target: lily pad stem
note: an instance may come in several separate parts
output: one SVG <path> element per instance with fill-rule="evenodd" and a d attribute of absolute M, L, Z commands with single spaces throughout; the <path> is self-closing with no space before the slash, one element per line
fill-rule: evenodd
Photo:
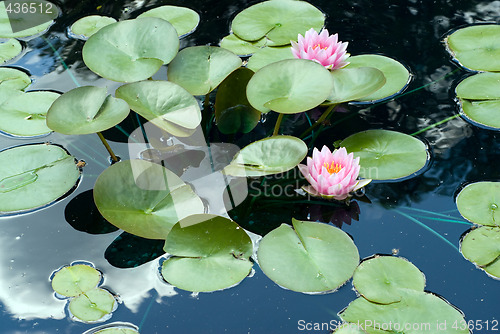
<path fill-rule="evenodd" d="M 411 134 L 411 136 L 415 136 L 426 131 L 442 124 L 459 117 L 461 115 L 457 114 L 456 114 L 438 122 L 428 126 L 416 132 Z"/>
<path fill-rule="evenodd" d="M 334 109 L 337 105 L 338 104 L 331 104 L 323 113 L 317 121 L 310 127 L 302 133 L 299 137 L 299 138 L 303 138 L 305 136 L 310 132 L 323 123 L 330 115 Z"/>
<path fill-rule="evenodd" d="M 203 108 L 204 110 L 208 110 L 208 109 L 210 105 L 210 93 L 207 93 L 205 96 L 204 102 L 203 104 Z"/>
<path fill-rule="evenodd" d="M 278 135 L 279 130 L 280 126 L 281 123 L 284 116 L 284 114 L 280 113 L 277 119 L 272 136 L 274 136 Z"/>
<path fill-rule="evenodd" d="M 97 134 L 105 147 L 110 155 L 114 163 L 118 162 L 119 160 L 112 150 L 108 143 L 104 137 L 101 132 L 97 132 Z"/>

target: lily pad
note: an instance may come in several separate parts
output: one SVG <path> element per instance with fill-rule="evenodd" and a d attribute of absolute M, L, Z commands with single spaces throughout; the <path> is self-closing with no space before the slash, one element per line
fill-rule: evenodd
<path fill-rule="evenodd" d="M 470 70 L 496 72 L 500 71 L 500 25 L 492 24 L 486 24 L 471 26 L 457 30 L 445 38 L 445 43 L 448 50 L 458 63 L 463 67 Z"/>
<path fill-rule="evenodd" d="M 419 140 L 411 136 L 399 132 L 384 130 L 369 130 L 353 134 L 341 142 L 340 146 L 345 147 L 349 153 L 353 152 L 355 157 L 360 157 L 360 177 L 378 180 L 393 180 L 413 175 L 423 168 L 426 164 L 428 160 L 427 146 Z"/>
<path fill-rule="evenodd" d="M 24 72 L 14 68 L 2 67 L 0 69 L 0 88 L 10 88 L 19 90 L 23 90 L 31 84 L 31 80 L 29 76 Z"/>
<path fill-rule="evenodd" d="M 490 264 L 484 267 L 482 267 L 487 273 L 495 278 L 500 278 L 500 259 L 497 259 L 497 260 Z"/>
<path fill-rule="evenodd" d="M 492 263 L 500 257 L 500 228 L 496 227 L 483 227 L 485 226 L 471 230 L 464 238 L 461 243 L 461 251 L 465 258 L 479 266 L 486 266 Z"/>
<path fill-rule="evenodd" d="M 255 74 L 249 82 L 247 88 L 247 97 L 252 106 L 263 113 L 272 110 L 281 113 L 289 114 L 302 112 L 313 108 L 324 102 L 333 88 L 333 82 L 331 78 L 330 72 L 321 65 L 313 61 L 301 59 L 289 59 L 269 64 L 258 71 Z"/>
<path fill-rule="evenodd" d="M 396 60 L 385 56 L 372 54 L 368 54 L 364 55 L 353 56 L 349 57 L 350 64 L 345 68 L 348 69 L 363 67 L 372 67 L 381 70 L 386 80 L 385 85 L 371 94 L 358 99 L 357 101 L 362 102 L 374 103 L 389 99 L 402 92 L 407 86 L 411 78 L 411 76 L 407 68 Z"/>
<path fill-rule="evenodd" d="M 98 288 L 95 288 L 84 293 L 79 296 L 72 299 L 69 304 L 69 309 L 72 315 L 84 322 L 96 322 L 112 312 L 116 305 L 116 301 L 113 295 L 106 290 Z"/>
<path fill-rule="evenodd" d="M 182 130 L 180 133 L 178 127 L 193 130 L 201 123 L 201 113 L 198 102 L 190 93 L 180 86 L 174 83 L 165 81 L 143 81 L 135 83 L 123 85 L 116 90 L 116 96 L 126 101 L 130 106 L 130 108 L 160 128 L 177 136 L 184 136 Z"/>
<path fill-rule="evenodd" d="M 97 287 L 97 286 L 101 280 L 102 276 L 100 272 L 91 266 L 82 264 L 77 264 L 70 266 L 64 267 L 55 274 L 52 280 L 52 287 L 54 291 L 61 295 L 69 297 L 74 297 L 86 292 Z"/>
<path fill-rule="evenodd" d="M 167 21 L 157 18 L 148 17 L 118 22 L 102 28 L 88 39 L 83 48 L 82 53 L 84 62 L 94 73 L 111 80 L 122 82 L 133 82 L 147 79 L 157 72 L 163 64 L 167 64 L 176 56 L 179 46 L 179 40 L 175 28 Z"/>
<path fill-rule="evenodd" d="M 483 127 L 487 129 L 496 130 L 500 130 L 500 99 L 498 100 L 472 101 L 464 100 L 460 100 L 461 108 L 461 112 L 463 116 L 474 124 Z"/>
<path fill-rule="evenodd" d="M 21 38 L 36 35 L 47 30 L 54 22 L 54 19 L 58 17 L 59 13 L 59 10 L 56 5 L 50 2 L 42 0 L 30 0 L 37 8 L 42 10 L 37 10 L 37 12 L 28 14 L 22 11 L 22 6 L 20 11 L 15 11 L 15 1 L 10 1 L 11 6 L 11 10 L 8 15 L 5 5 L 9 2 L 4 1 L 0 2 L 0 38 Z"/>
<path fill-rule="evenodd" d="M 388 256 L 377 256 L 371 259 L 363 261 L 358 267 L 354 273 L 353 278 L 353 284 L 357 291 L 365 298 L 372 302 L 382 304 L 388 304 L 400 301 L 405 290 L 409 289 L 417 291 L 424 291 L 425 283 L 425 277 L 419 269 L 411 263 L 403 258 Z"/>
<path fill-rule="evenodd" d="M 156 239 L 165 239 L 173 225 L 187 216 L 204 212 L 204 207 L 200 198 L 176 174 L 157 164 L 141 160 L 128 160 L 114 164 L 103 172 L 98 178 L 94 187 L 94 200 L 100 212 L 106 220 L 129 233 L 145 238 Z"/>
<path fill-rule="evenodd" d="M 15 39 L 8 39 L 8 40 L 1 43 L 0 44 L 0 64 L 3 64 L 19 55 L 22 51 L 22 46 L 20 42 Z"/>
<path fill-rule="evenodd" d="M 173 25 L 177 32 L 178 36 L 182 37 L 187 35 L 195 30 L 199 23 L 200 19 L 199 15 L 194 11 L 186 7 L 170 6 L 167 5 L 151 9 L 143 13 L 138 16 L 139 18 L 146 17 L 154 17 L 166 20 Z"/>
<path fill-rule="evenodd" d="M 464 187 L 457 196 L 456 201 L 458 210 L 464 218 L 476 224 L 491 226 L 500 226 L 500 182 L 489 182 L 483 181 L 470 184 Z"/>
<path fill-rule="evenodd" d="M 24 93 L 18 90 L 4 89 L 0 89 L 0 96 L 7 92 L 10 96 L 7 100 L 0 104 L 0 131 L 16 136 L 22 136 L 26 137 L 44 135 L 53 131 L 46 126 L 46 115 L 48 110 L 52 104 L 61 94 L 48 91 L 35 91 Z"/>
<path fill-rule="evenodd" d="M 181 86 L 194 95 L 205 95 L 213 90 L 232 72 L 241 66 L 242 62 L 238 56 L 227 50 L 219 47 L 209 46 L 196 46 L 186 48 L 180 51 L 168 67 L 167 74 L 169 80 Z"/>
<path fill-rule="evenodd" d="M 312 27 L 319 32 L 324 24 L 325 16 L 321 11 L 312 5 L 304 1 L 279 0 L 261 2 L 245 9 L 237 15 L 232 22 L 231 29 L 235 35 L 244 40 L 251 41 L 256 41 L 266 37 L 277 45 L 282 45 L 289 44 L 291 40 L 296 40 L 299 33 L 303 34 Z"/>
<path fill-rule="evenodd" d="M 335 290 L 351 278 L 359 262 L 359 256 L 358 251 L 351 238 L 343 231 L 333 226 L 321 223 L 296 220 L 292 218 L 293 230 L 288 224 L 283 224 L 269 233 L 261 240 L 257 254 L 260 267 L 269 278 L 279 285 L 291 290 L 301 292 L 321 292 Z"/>
<path fill-rule="evenodd" d="M 39 208 L 55 201 L 70 191 L 77 183 L 80 177 L 80 171 L 76 164 L 75 158 L 70 155 L 61 147 L 49 144 L 32 144 L 14 147 L 0 151 L 0 215 L 6 215 Z"/>
<path fill-rule="evenodd" d="M 247 176 L 251 177 L 258 176 L 270 175 L 284 172 L 293 168 L 299 164 L 305 157 L 307 153 L 307 146 L 301 139 L 291 136 L 273 136 L 252 143 L 243 148 L 233 159 L 229 165 L 224 168 L 223 172 L 228 175 L 243 177 Z"/>
<path fill-rule="evenodd" d="M 90 332 L 93 334 L 139 334 L 139 332 L 138 331 L 134 329 L 121 327 L 115 326 L 107 328 L 100 330 L 99 330 L 96 332 Z M 86 334 L 88 333 L 83 333 Z"/>
<path fill-rule="evenodd" d="M 124 120 L 128 116 L 130 109 L 126 102 L 108 95 L 105 87 L 85 86 L 73 89 L 60 96 L 51 106 L 47 114 L 47 126 L 54 131 L 65 134 L 88 134 L 103 131 L 112 127 Z"/>
<path fill-rule="evenodd" d="M 328 104 L 334 104 L 361 99 L 373 93 L 382 87 L 383 87 L 386 82 L 383 72 L 373 67 L 360 67 L 358 68 L 354 68 L 338 69 L 331 72 L 331 75 L 333 79 L 333 89 L 327 99 Z"/>
<path fill-rule="evenodd" d="M 71 25 L 70 29 L 70 33 L 76 37 L 84 39 L 88 39 L 89 37 L 93 35 L 102 28 L 111 24 L 117 22 L 115 18 L 105 16 L 95 15 L 89 15 L 91 16 L 86 16 L 78 20 Z"/>
<path fill-rule="evenodd" d="M 248 60 L 247 67 L 255 72 L 268 65 L 275 62 L 288 59 L 295 59 L 291 50 L 290 45 L 282 47 L 267 47 L 260 49 L 253 54 Z"/>
<path fill-rule="evenodd" d="M 254 53 L 263 47 L 267 45 L 267 41 L 266 37 L 254 42 L 240 39 L 240 38 L 232 33 L 223 38 L 220 43 L 220 47 L 228 50 L 238 55 L 243 56 L 249 55 Z"/>
<path fill-rule="evenodd" d="M 347 323 L 345 324 L 337 327 L 337 329 L 332 333 L 341 334 L 366 334 L 366 332 L 361 330 L 362 327 L 357 325 L 358 324 L 351 324 Z"/>
<path fill-rule="evenodd" d="M 161 273 L 165 280 L 181 289 L 196 292 L 205 292 L 225 289 L 238 283 L 250 273 L 253 264 L 249 259 L 253 251 L 252 241 L 245 231 L 234 222 L 227 218 L 205 214 L 188 217 L 185 220 L 189 220 L 188 226 L 183 227 L 184 221 L 180 222 L 174 226 L 166 238 L 164 250 L 173 256 L 163 262 Z M 197 220 L 197 224 L 191 225 L 193 220 Z"/>

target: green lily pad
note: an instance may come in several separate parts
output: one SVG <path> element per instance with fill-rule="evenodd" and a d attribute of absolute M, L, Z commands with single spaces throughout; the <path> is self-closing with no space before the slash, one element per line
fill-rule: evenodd
<path fill-rule="evenodd" d="M 497 260 L 490 264 L 484 267 L 482 267 L 487 273 L 495 278 L 500 278 L 500 259 L 497 259 Z"/>
<path fill-rule="evenodd" d="M 21 10 L 17 11 L 15 5 L 16 2 L 12 1 L 11 4 L 11 11 L 7 15 L 6 4 L 4 1 L 0 2 L 0 38 L 21 38 L 36 35 L 47 30 L 54 22 L 54 19 L 58 17 L 59 13 L 57 6 L 50 2 L 42 0 L 29 0 L 37 9 L 36 13 L 29 13 L 23 12 L 22 7 L 20 7 Z M 14 24 L 14 31 L 11 23 L 11 19 Z"/>
<path fill-rule="evenodd" d="M 428 155 L 426 145 L 419 140 L 413 137 L 399 132 L 384 130 L 369 130 L 353 134 L 341 142 L 340 146 L 345 147 L 349 153 L 353 152 L 355 157 L 360 157 L 360 177 L 378 180 L 393 180 L 413 175 L 424 167 L 428 160 Z"/>
<path fill-rule="evenodd" d="M 359 326 L 356 324 L 351 324 L 347 323 L 345 324 L 337 327 L 337 329 L 332 333 L 341 334 L 366 334 L 366 332 L 361 330 L 361 326 Z"/>
<path fill-rule="evenodd" d="M 465 258 L 479 266 L 486 266 L 492 263 L 500 257 L 500 228 L 496 227 L 483 227 L 478 228 L 471 231 L 465 236 L 461 242 L 461 251 Z"/>
<path fill-rule="evenodd" d="M 196 46 L 186 48 L 180 51 L 168 67 L 167 74 L 169 80 L 181 86 L 194 95 L 205 95 L 213 90 L 232 72 L 241 66 L 242 62 L 238 56 L 227 50 L 219 47 L 209 46 Z"/>
<path fill-rule="evenodd" d="M 139 332 L 137 330 L 129 328 L 114 326 L 112 327 L 111 327 L 96 331 L 97 332 L 91 332 L 94 334 L 139 334 Z"/>
<path fill-rule="evenodd" d="M 96 322 L 112 312 L 116 305 L 116 301 L 113 295 L 106 290 L 98 288 L 95 288 L 84 293 L 72 299 L 69 304 L 69 310 L 73 316 L 84 322 Z"/>
<path fill-rule="evenodd" d="M 354 273 L 353 278 L 353 284 L 357 291 L 365 298 L 375 303 L 388 304 L 400 301 L 402 297 L 401 290 L 405 290 L 409 289 L 417 291 L 424 291 L 425 283 L 425 277 L 419 269 L 411 263 L 403 258 L 388 256 L 377 256 L 371 259 L 363 261 L 358 267 Z"/>
<path fill-rule="evenodd" d="M 483 25 L 477 25 L 471 26 L 457 30 L 445 38 L 445 43 L 448 50 L 458 63 L 463 67 L 470 70 L 497 72 L 500 71 L 500 25 L 492 24 L 487 24 Z"/>
<path fill-rule="evenodd" d="M 461 106 L 461 112 L 463 116 L 474 124 L 480 126 L 484 127 L 487 129 L 496 130 L 500 130 L 500 100 L 471 101 L 465 100 L 460 99 L 459 102 Z"/>
<path fill-rule="evenodd" d="M 385 77 L 386 81 L 382 87 L 371 94 L 358 99 L 357 101 L 373 103 L 388 99 L 402 92 L 409 83 L 411 76 L 407 68 L 397 61 L 391 58 L 385 56 L 372 54 L 367 54 L 365 55 L 352 56 L 348 58 L 350 63 L 345 69 L 349 69 L 363 67 L 372 67 L 381 71 Z"/>
<path fill-rule="evenodd" d="M 256 41 L 266 37 L 277 45 L 282 45 L 289 44 L 291 40 L 296 40 L 299 33 L 303 34 L 312 27 L 319 32 L 324 24 L 325 16 L 319 9 L 304 1 L 278 0 L 261 2 L 245 9 L 237 15 L 232 22 L 231 29 L 235 35 L 244 40 L 251 41 Z"/>
<path fill-rule="evenodd" d="M 61 147 L 48 144 L 34 144 L 14 147 L 0 151 L 0 216 L 38 208 L 50 204 L 70 191 L 77 183 L 80 177 L 80 171 L 76 164 L 75 158 L 71 156 Z"/>
<path fill-rule="evenodd" d="M 253 264 L 249 259 L 253 251 L 252 241 L 245 231 L 234 222 L 227 218 L 205 214 L 186 218 L 191 224 L 194 218 L 198 221 L 196 224 L 183 227 L 183 220 L 173 227 L 166 239 L 164 250 L 173 256 L 163 262 L 161 273 L 166 281 L 183 290 L 198 292 L 205 292 L 225 289 L 238 283 L 250 273 Z"/>
<path fill-rule="evenodd" d="M 130 108 L 157 126 L 177 136 L 183 136 L 183 133 L 178 131 L 179 127 L 186 129 L 194 129 L 201 123 L 201 113 L 198 102 L 190 93 L 180 86 L 174 83 L 165 81 L 144 81 L 123 85 L 116 90 L 116 96 L 126 101 L 130 106 Z"/>
<path fill-rule="evenodd" d="M 228 175 L 243 177 L 247 176 L 251 177 L 258 176 L 270 175 L 284 172 L 293 168 L 299 164 L 304 159 L 307 154 L 307 146 L 301 139 L 291 136 L 273 136 L 252 143 L 243 148 L 233 159 L 229 165 L 224 168 L 223 172 Z"/>
<path fill-rule="evenodd" d="M 8 134 L 16 136 L 22 136 L 26 137 L 44 135 L 53 131 L 46 126 L 46 115 L 48 110 L 52 104 L 61 94 L 48 91 L 35 91 L 24 93 L 18 90 L 4 89 L 0 89 L 0 101 L 4 101 L 0 106 L 0 130 Z M 5 101 L 3 95 L 8 94 L 10 95 Z"/>
<path fill-rule="evenodd" d="M 173 25 L 177 32 L 178 36 L 185 36 L 195 30 L 199 23 L 200 19 L 199 15 L 194 11 L 188 8 L 175 6 L 162 6 L 155 8 L 151 9 L 143 13 L 138 16 L 139 18 L 146 17 L 154 17 L 166 20 Z"/>
<path fill-rule="evenodd" d="M 258 123 L 261 117 L 261 113 L 250 105 L 246 96 L 246 87 L 249 81 L 252 77 L 254 73 L 250 70 L 242 67 L 236 70 L 227 77 L 218 87 L 215 103 L 215 117 L 218 129 L 225 134 L 231 134 L 239 132 L 246 133 L 250 132 Z"/>
<path fill-rule="evenodd" d="M 355 68 L 338 69 L 331 72 L 333 80 L 333 89 L 327 99 L 328 104 L 334 104 L 356 100 L 358 100 L 373 93 L 382 87 L 383 87 L 386 81 L 384 74 L 378 69 L 371 67 L 361 67 Z"/>
<path fill-rule="evenodd" d="M 269 278 L 279 285 L 291 290 L 301 292 L 322 292 L 337 289 L 352 277 L 353 273 L 359 262 L 359 256 L 358 251 L 351 238 L 343 231 L 335 227 L 322 223 L 292 220 L 294 230 L 289 225 L 283 224 L 269 233 L 261 240 L 257 254 L 260 267 Z"/>
<path fill-rule="evenodd" d="M 86 39 L 93 35 L 102 28 L 111 24 L 117 22 L 115 18 L 105 16 L 95 15 L 89 15 L 91 16 L 86 16 L 78 20 L 72 24 L 69 31 L 74 36 L 79 38 Z"/>
<path fill-rule="evenodd" d="M 187 216 L 204 212 L 204 207 L 202 201 L 192 190 L 190 186 L 185 184 L 176 174 L 157 164 L 141 160 L 129 160 L 117 163 L 105 170 L 98 178 L 94 187 L 94 200 L 99 211 L 107 221 L 129 233 L 145 238 L 154 239 L 165 239 L 173 225 Z"/>
<path fill-rule="evenodd" d="M 163 64 L 167 64 L 176 56 L 179 46 L 179 40 L 175 28 L 167 21 L 157 18 L 148 17 L 118 22 L 102 28 L 88 39 L 83 48 L 82 53 L 84 62 L 94 73 L 111 80 L 122 82 L 133 82 L 147 79 L 157 72 Z"/>
<path fill-rule="evenodd" d="M 464 187 L 457 196 L 456 201 L 458 210 L 464 218 L 476 224 L 491 226 L 500 226 L 500 182 L 489 182 L 483 181 L 470 184 Z"/>
<path fill-rule="evenodd" d="M 249 82 L 247 88 L 247 98 L 253 107 L 262 112 L 266 112 L 272 110 L 281 113 L 289 114 L 302 112 L 313 108 L 324 102 L 333 88 L 333 82 L 331 78 L 330 72 L 321 65 L 313 61 L 300 59 L 289 59 L 269 64 L 258 71 L 255 74 Z"/>
<path fill-rule="evenodd" d="M 31 83 L 31 79 L 25 72 L 15 69 L 16 68 L 0 67 L 0 88 L 10 88 L 19 90 L 23 90 L 28 87 Z"/>
<path fill-rule="evenodd" d="M 291 50 L 291 46 L 287 45 L 282 47 L 267 47 L 260 49 L 253 54 L 249 59 L 246 67 L 255 72 L 268 65 L 275 62 L 288 59 L 295 59 L 295 58 Z"/>
<path fill-rule="evenodd" d="M 97 286 L 101 280 L 102 276 L 100 272 L 91 266 L 82 264 L 77 264 L 70 266 L 64 267 L 57 272 L 54 276 L 51 283 L 54 291 L 61 295 L 69 297 L 74 297 L 86 292 L 97 287 Z"/>
<path fill-rule="evenodd" d="M 65 134 L 88 134 L 103 131 L 112 127 L 118 124 L 128 116 L 130 109 L 127 103 L 123 100 L 108 95 L 105 87 L 85 86 L 73 89 L 60 96 L 51 106 L 47 114 L 47 126 L 54 131 Z"/>
<path fill-rule="evenodd" d="M 267 45 L 268 39 L 264 38 L 254 42 L 240 39 L 240 38 L 232 33 L 223 38 L 220 43 L 220 47 L 228 50 L 238 55 L 243 56 L 249 55 L 254 53 L 263 47 Z"/>
<path fill-rule="evenodd" d="M 20 42 L 15 39 L 12 38 L 0 43 L 0 64 L 3 64 L 19 55 L 22 51 L 22 46 Z"/>

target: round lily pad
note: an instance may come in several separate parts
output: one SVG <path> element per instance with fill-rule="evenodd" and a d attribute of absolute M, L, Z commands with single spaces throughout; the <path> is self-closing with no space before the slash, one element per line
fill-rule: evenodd
<path fill-rule="evenodd" d="M 496 227 L 483 227 L 485 226 L 471 230 L 461 241 L 461 251 L 465 258 L 480 266 L 486 266 L 492 263 L 500 257 L 500 228 Z"/>
<path fill-rule="evenodd" d="M 29 76 L 24 72 L 14 68 L 0 67 L 0 88 L 10 88 L 19 90 L 23 90 L 31 84 L 31 80 Z"/>
<path fill-rule="evenodd" d="M 300 221 L 293 219 L 293 230 L 289 225 L 283 224 L 269 233 L 261 240 L 257 254 L 260 267 L 269 278 L 279 285 L 291 290 L 301 292 L 319 292 L 335 290 L 352 277 L 353 273 L 359 262 L 358 251 L 351 238 L 343 231 L 330 225 L 314 222 Z"/>
<path fill-rule="evenodd" d="M 194 95 L 205 95 L 213 90 L 232 72 L 241 66 L 242 62 L 238 56 L 227 50 L 219 47 L 209 46 L 196 46 L 186 48 L 180 51 L 168 67 L 167 75 L 169 80 L 181 86 Z"/>
<path fill-rule="evenodd" d="M 247 97 L 252 106 L 264 113 L 271 110 L 281 113 L 289 114 L 302 112 L 313 108 L 324 102 L 333 88 L 333 82 L 331 78 L 330 72 L 321 65 L 313 61 L 301 59 L 289 59 L 269 64 L 258 71 L 255 74 L 249 82 L 247 88 Z"/>
<path fill-rule="evenodd" d="M 144 81 L 123 85 L 116 90 L 116 96 L 126 101 L 130 106 L 130 108 L 157 126 L 177 136 L 183 136 L 183 131 L 179 132 L 178 128 L 189 129 L 194 129 L 201 123 L 201 113 L 198 102 L 192 95 L 183 88 L 174 83 L 165 81 Z"/>
<path fill-rule="evenodd" d="M 220 43 L 220 47 L 228 50 L 238 55 L 243 56 L 249 55 L 254 53 L 263 47 L 267 45 L 267 41 L 266 37 L 254 42 L 240 39 L 239 37 L 231 33 L 223 38 Z"/>
<path fill-rule="evenodd" d="M 457 196 L 456 201 L 458 210 L 464 218 L 476 224 L 491 226 L 500 226 L 500 182 L 489 182 L 483 181 L 470 184 L 464 187 Z"/>
<path fill-rule="evenodd" d="M 115 18 L 105 16 L 95 15 L 89 15 L 91 16 L 86 16 L 78 20 L 72 24 L 69 30 L 72 36 L 83 39 L 87 39 L 98 31 L 102 28 L 111 24 L 117 22 Z"/>
<path fill-rule="evenodd" d="M 255 72 L 268 65 L 275 62 L 288 59 L 295 59 L 291 50 L 291 46 L 286 46 L 282 47 L 267 47 L 257 50 L 249 59 L 246 67 Z"/>
<path fill-rule="evenodd" d="M 359 329 L 363 327 L 356 325 L 358 324 L 351 324 L 347 323 L 345 324 L 337 327 L 337 329 L 332 333 L 341 334 L 366 334 L 366 332 L 362 331 L 363 330 Z"/>
<path fill-rule="evenodd" d="M 76 164 L 75 158 L 70 155 L 61 147 L 49 144 L 32 144 L 14 147 L 0 151 L 0 215 L 6 215 L 39 208 L 55 201 L 70 191 L 77 183 L 80 177 L 80 171 Z"/>
<path fill-rule="evenodd" d="M 128 116 L 130 109 L 127 103 L 123 100 L 115 98 L 107 94 L 106 88 L 93 86 L 85 86 L 73 89 L 60 96 L 51 106 L 47 114 L 47 126 L 54 131 L 65 134 L 88 134 L 103 131 L 112 127 L 119 123 Z"/>
<path fill-rule="evenodd" d="M 499 277 L 500 279 L 500 259 L 497 259 L 497 260 L 490 264 L 484 267 L 481 268 L 485 270 L 485 272 L 486 272 L 493 277 L 498 279 Z"/>
<path fill-rule="evenodd" d="M 183 228 L 184 220 L 175 225 L 166 238 L 164 250 L 172 256 L 162 263 L 162 275 L 166 281 L 184 290 L 199 292 L 213 291 L 228 288 L 240 282 L 250 273 L 253 264 L 249 259 L 253 251 L 252 241 L 245 231 L 234 222 L 227 218 L 206 214 L 192 216 L 185 219 L 190 222 Z M 195 219 L 197 224 L 191 225 Z"/>
<path fill-rule="evenodd" d="M 201 200 L 192 190 L 190 186 L 185 184 L 176 174 L 157 164 L 141 160 L 128 160 L 114 164 L 103 172 L 98 178 L 94 187 L 94 200 L 99 211 L 107 221 L 129 233 L 145 238 L 156 239 L 165 239 L 173 225 L 187 216 L 204 212 L 204 206 Z"/>
<path fill-rule="evenodd" d="M 0 2 L 0 38 L 21 38 L 36 35 L 47 30 L 54 22 L 54 19 L 58 17 L 59 13 L 58 7 L 53 3 L 43 0 L 31 0 L 27 5 L 37 9 L 35 13 L 24 11 L 22 6 L 23 2 L 17 2 L 21 5 L 17 11 L 16 2 L 10 2 L 11 6 L 10 8 L 6 8 L 6 2 Z M 31 7 L 24 7 L 29 11 Z M 7 11 L 9 9 L 9 14 Z"/>
<path fill-rule="evenodd" d="M 500 71 L 500 25 L 494 24 L 484 24 L 471 26 L 457 30 L 445 38 L 445 43 L 448 50 L 458 63 L 463 67 L 470 70 L 496 72 Z"/>
<path fill-rule="evenodd" d="M 427 146 L 419 140 L 411 136 L 399 132 L 384 130 L 369 130 L 353 134 L 341 142 L 340 146 L 345 147 L 349 153 L 353 152 L 355 157 L 360 157 L 360 177 L 378 180 L 393 180 L 413 175 L 424 167 L 428 160 Z"/>
<path fill-rule="evenodd" d="M 84 293 L 72 299 L 69 304 L 69 310 L 73 316 L 84 322 L 96 322 L 112 312 L 116 305 L 116 301 L 113 295 L 106 290 L 98 288 L 95 288 Z"/>
<path fill-rule="evenodd" d="M 15 39 L 12 38 L 0 43 L 0 64 L 3 64 L 19 55 L 22 51 L 22 46 L 20 42 Z"/>
<path fill-rule="evenodd" d="M 177 32 L 180 37 L 183 37 L 190 33 L 194 31 L 198 25 L 200 18 L 198 14 L 194 11 L 186 7 L 170 6 L 167 5 L 151 9 L 143 13 L 138 16 L 139 18 L 146 17 L 154 17 L 166 20 L 173 25 Z"/>
<path fill-rule="evenodd" d="M 123 21 L 111 24 L 102 28 L 88 39 L 83 48 L 82 53 L 84 62 L 92 71 L 101 76 L 108 79 L 121 82 L 133 82 L 147 79 L 157 72 L 163 64 L 167 64 L 176 56 L 179 46 L 179 40 L 175 28 L 167 21 L 157 18 L 149 17 Z"/>
<path fill-rule="evenodd" d="M 111 327 L 96 331 L 97 332 L 92 332 L 92 334 L 139 334 L 139 332 L 138 331 L 134 329 L 115 326 L 114 326 L 112 327 Z"/>
<path fill-rule="evenodd" d="M 296 40 L 299 33 L 302 34 L 313 27 L 316 31 L 320 31 L 324 24 L 325 16 L 321 11 L 312 5 L 304 1 L 278 0 L 261 2 L 245 9 L 237 15 L 232 22 L 231 29 L 235 35 L 244 40 L 251 41 L 256 41 L 265 37 L 277 45 L 282 45 L 289 44 L 291 40 Z"/>
<path fill-rule="evenodd" d="M 358 267 L 354 273 L 353 278 L 353 284 L 357 291 L 365 298 L 375 303 L 388 304 L 400 301 L 402 297 L 401 290 L 411 289 L 417 291 L 424 291 L 425 283 L 425 278 L 422 272 L 418 268 L 408 261 L 402 258 L 389 256 L 377 256 L 371 259 L 363 261 Z"/>
<path fill-rule="evenodd" d="M 26 137 L 48 134 L 52 131 L 46 124 L 46 115 L 48 110 L 52 104 L 61 94 L 48 91 L 35 91 L 24 93 L 18 90 L 6 89 L 0 88 L 0 95 L 9 94 L 9 97 L 0 104 L 0 130 L 10 135 Z M 0 100 L 4 100 L 2 96 Z"/>
<path fill-rule="evenodd" d="M 372 67 L 381 71 L 385 77 L 386 81 L 382 87 L 371 94 L 358 99 L 357 101 L 362 102 L 374 103 L 391 98 L 404 90 L 410 81 L 411 76 L 407 68 L 396 60 L 385 56 L 372 54 L 367 54 L 365 55 L 352 56 L 348 58 L 350 63 L 345 69 L 349 69 L 363 67 Z"/>
<path fill-rule="evenodd" d="M 273 136 L 252 143 L 243 148 L 233 159 L 229 165 L 224 168 L 224 173 L 228 175 L 246 177 L 270 175 L 284 172 L 293 168 L 299 164 L 305 157 L 307 153 L 307 146 L 301 139 L 291 136 Z"/>
<path fill-rule="evenodd" d="M 492 130 L 500 130 L 500 99 L 496 100 L 473 101 L 465 100 L 460 99 L 461 113 L 465 118 L 467 120 L 471 122 L 472 124 Z"/>
<path fill-rule="evenodd" d="M 70 266 L 64 267 L 55 274 L 52 280 L 52 287 L 54 291 L 61 295 L 69 297 L 74 297 L 86 292 L 97 287 L 102 277 L 101 273 L 91 266 L 82 264 L 77 264 Z"/>
<path fill-rule="evenodd" d="M 333 81 L 333 89 L 327 99 L 327 102 L 333 104 L 351 101 L 355 100 L 359 100 L 375 92 L 382 87 L 383 87 L 386 82 L 383 72 L 373 67 L 360 67 L 358 68 L 354 68 L 338 69 L 331 72 L 331 74 Z"/>

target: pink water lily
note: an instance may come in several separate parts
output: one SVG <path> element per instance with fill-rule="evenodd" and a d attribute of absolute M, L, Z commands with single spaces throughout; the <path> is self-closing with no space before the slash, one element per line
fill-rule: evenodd
<path fill-rule="evenodd" d="M 291 41 L 292 47 L 292 52 L 295 58 L 312 60 L 322 65 L 328 69 L 333 70 L 341 68 L 349 64 L 346 60 L 348 59 L 349 55 L 346 51 L 349 42 L 344 42 L 338 41 L 338 34 L 330 35 L 327 29 L 323 29 L 319 35 L 313 28 L 312 28 L 305 33 L 305 36 L 298 34 L 298 42 Z"/>
<path fill-rule="evenodd" d="M 372 181 L 368 179 L 358 180 L 359 170 L 360 172 L 359 157 L 354 159 L 353 153 L 347 154 L 346 148 L 342 147 L 332 152 L 325 145 L 320 152 L 317 148 L 314 148 L 312 157 L 307 157 L 307 165 L 299 164 L 299 169 L 310 184 L 310 185 L 301 188 L 312 196 L 338 200 L 344 200 L 352 195 L 353 192 L 365 186 Z"/>

